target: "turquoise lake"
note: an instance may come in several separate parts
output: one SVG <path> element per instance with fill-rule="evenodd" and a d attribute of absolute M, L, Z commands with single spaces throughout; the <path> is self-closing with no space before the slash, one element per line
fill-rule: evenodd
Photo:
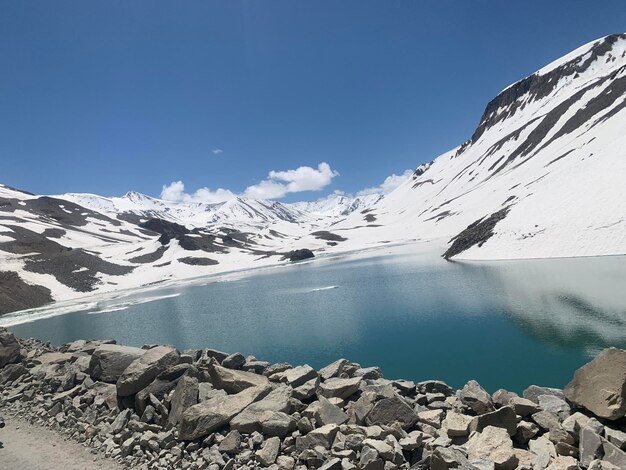
<path fill-rule="evenodd" d="M 440 379 L 457 388 L 473 377 L 491 392 L 501 387 L 519 392 L 531 384 L 564 387 L 576 369 L 607 346 L 626 348 L 626 257 L 480 262 L 447 262 L 421 249 L 403 247 L 356 256 L 335 257 L 271 269 L 220 282 L 169 287 L 102 302 L 89 309 L 11 326 L 11 330 L 21 337 L 35 337 L 59 344 L 82 338 L 114 338 L 120 343 L 140 346 L 146 343 L 172 344 L 180 349 L 209 347 L 230 352 L 238 351 L 271 362 L 307 363 L 318 369 L 341 356 L 365 366 L 380 366 L 385 377 L 415 380 Z"/>

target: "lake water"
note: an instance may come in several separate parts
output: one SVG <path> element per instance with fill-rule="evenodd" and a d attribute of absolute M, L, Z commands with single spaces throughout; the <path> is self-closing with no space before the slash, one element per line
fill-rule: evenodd
<path fill-rule="evenodd" d="M 272 269 L 225 282 L 170 287 L 107 302 L 76 312 L 12 326 L 11 330 L 21 337 L 36 337 L 59 344 L 81 338 L 115 338 L 120 344 L 141 345 L 145 343 L 173 344 L 180 349 L 209 347 L 230 352 L 238 351 L 272 362 L 308 363 L 317 369 L 340 357 L 369 366 L 380 366 L 386 378 L 403 378 L 412 380 L 441 379 L 458 388 L 473 377 L 491 392 L 501 387 L 520 392 L 530 384 L 564 387 L 575 370 L 605 346 L 626 347 L 626 257 L 482 262 L 444 262 L 423 244 L 355 256 L 337 257 Z"/>

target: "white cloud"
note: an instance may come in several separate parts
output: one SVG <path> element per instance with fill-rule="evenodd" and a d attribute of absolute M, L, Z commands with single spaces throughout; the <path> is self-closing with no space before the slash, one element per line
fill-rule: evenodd
<path fill-rule="evenodd" d="M 259 183 L 248 187 L 243 191 L 242 196 L 260 199 L 276 199 L 281 198 L 288 194 L 306 191 L 319 191 L 331 183 L 333 178 L 340 174 L 331 168 L 329 164 L 321 162 L 316 169 L 308 166 L 302 166 L 296 169 L 283 171 L 270 171 L 267 178 Z M 186 193 L 183 181 L 176 181 L 162 187 L 161 199 L 180 202 L 199 202 L 212 203 L 226 201 L 238 196 L 228 189 L 219 188 L 214 191 L 205 187 L 199 189 L 193 193 Z"/>
<path fill-rule="evenodd" d="M 214 203 L 226 201 L 234 198 L 237 196 L 229 190 L 221 188 L 213 191 L 205 187 L 199 189 L 193 193 L 184 193 L 185 184 L 181 181 L 176 181 L 167 185 L 163 185 L 161 195 L 161 199 L 171 201 L 192 203 L 196 202 L 209 203 Z"/>
<path fill-rule="evenodd" d="M 294 170 L 280 171 L 270 171 L 267 179 L 255 185 L 247 187 L 244 193 L 245 196 L 263 199 L 271 199 L 284 197 L 286 194 L 307 191 L 319 191 L 331 183 L 333 178 L 340 174 L 336 171 L 331 169 L 330 165 L 325 162 L 321 162 L 316 169 L 308 166 L 302 166 Z"/>
<path fill-rule="evenodd" d="M 393 174 L 389 176 L 384 180 L 382 184 L 376 187 L 372 187 L 364 189 L 358 192 L 356 196 L 364 196 L 372 194 L 380 194 L 384 195 L 388 194 L 398 187 L 410 178 L 413 172 L 411 169 L 407 169 L 400 175 Z"/>
<path fill-rule="evenodd" d="M 218 155 L 223 153 L 223 149 L 219 148 L 215 148 L 217 149 L 213 149 L 212 152 L 214 155 Z"/>

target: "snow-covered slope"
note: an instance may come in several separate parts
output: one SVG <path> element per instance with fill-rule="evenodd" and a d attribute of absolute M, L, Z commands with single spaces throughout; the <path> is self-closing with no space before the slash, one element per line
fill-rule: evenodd
<path fill-rule="evenodd" d="M 612 35 L 586 45 L 504 90 L 488 104 L 477 129 L 468 141 L 416 170 L 412 179 L 384 198 L 371 212 L 377 219 L 377 227 L 364 228 L 361 214 L 353 214 L 333 228 L 346 237 L 353 246 L 366 246 L 382 242 L 444 237 L 449 239 L 463 232 L 447 255 L 462 259 L 489 259 L 605 255 L 626 253 L 626 35 Z"/>

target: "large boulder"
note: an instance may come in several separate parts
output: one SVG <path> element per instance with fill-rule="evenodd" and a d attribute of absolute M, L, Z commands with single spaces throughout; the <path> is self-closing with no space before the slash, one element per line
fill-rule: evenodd
<path fill-rule="evenodd" d="M 19 362 L 21 358 L 20 351 L 20 346 L 15 336 L 4 328 L 0 328 L 0 368 L 4 367 L 5 365 Z"/>
<path fill-rule="evenodd" d="M 145 354 L 132 362 L 123 372 L 117 381 L 117 392 L 119 396 L 129 396 L 135 394 L 149 385 L 160 373 L 173 366 L 177 365 L 180 361 L 180 356 L 178 352 L 175 348 L 167 346 L 159 346 L 148 350 Z"/>
<path fill-rule="evenodd" d="M 611 420 L 616 420 L 626 416 L 626 350 L 610 348 L 602 351 L 596 358 L 576 371 L 573 380 L 566 386 L 564 393 L 568 400 L 589 410 L 599 417 Z"/>
<path fill-rule="evenodd" d="M 269 385 L 269 379 L 265 376 L 250 372 L 229 369 L 213 363 L 209 371 L 211 381 L 216 388 L 224 390 L 230 394 L 235 394 L 252 387 L 263 387 Z"/>
<path fill-rule="evenodd" d="M 400 424 L 403 429 L 408 430 L 417 422 L 418 418 L 413 409 L 400 397 L 383 398 L 375 403 L 365 420 L 369 426 L 376 425 L 385 425 L 390 426 L 397 422 Z"/>
<path fill-rule="evenodd" d="M 494 463 L 494 468 L 502 470 L 513 470 L 517 467 L 518 459 L 514 452 L 512 440 L 505 429 L 496 427 L 488 426 L 482 432 L 473 434 L 467 444 L 467 451 L 470 459 L 485 459 Z"/>
<path fill-rule="evenodd" d="M 185 375 L 178 381 L 170 402 L 170 410 L 168 418 L 169 423 L 176 425 L 181 419 L 184 410 L 198 403 L 199 391 L 199 386 L 197 378 Z"/>
<path fill-rule="evenodd" d="M 105 344 L 98 347 L 93 353 L 90 360 L 89 369 L 89 373 L 94 379 L 109 383 L 115 383 L 126 369 L 131 363 L 145 354 L 146 350 L 134 347 L 124 346 L 113 344 Z"/>
<path fill-rule="evenodd" d="M 252 404 L 231 420 L 230 424 L 231 428 L 245 433 L 260 432 L 264 422 L 274 417 L 273 412 L 280 412 L 284 413 L 290 411 L 291 406 L 290 402 L 291 390 L 288 386 L 279 386 L 261 400 Z"/>
<path fill-rule="evenodd" d="M 494 411 L 494 405 L 491 397 L 479 383 L 474 380 L 470 380 L 463 388 L 460 393 L 459 397 L 462 403 L 473 410 L 477 414 L 482 414 Z"/>
<path fill-rule="evenodd" d="M 362 377 L 355 377 L 353 378 L 331 378 L 322 383 L 319 384 L 317 391 L 317 395 L 329 398 L 335 398 L 346 399 L 350 397 L 358 391 L 362 381 Z"/>
<path fill-rule="evenodd" d="M 179 426 L 179 440 L 194 440 L 207 435 L 220 429 L 231 421 L 232 418 L 243 411 L 248 406 L 266 396 L 271 390 L 271 386 L 265 384 L 264 386 L 252 387 L 248 388 L 237 394 L 217 397 L 190 407 L 183 412 L 182 419 Z"/>

